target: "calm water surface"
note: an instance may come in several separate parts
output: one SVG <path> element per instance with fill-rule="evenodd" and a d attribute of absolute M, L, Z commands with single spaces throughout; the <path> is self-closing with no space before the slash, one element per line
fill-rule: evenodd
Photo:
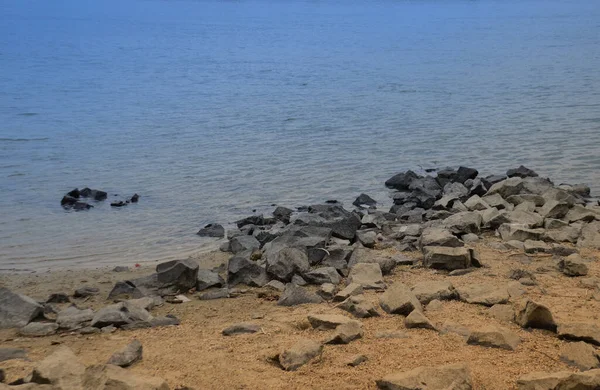
<path fill-rule="evenodd" d="M 0 6 L 0 271 L 123 264 L 179 258 L 210 245 L 211 241 L 194 236 L 199 226 L 211 222 L 229 223 L 256 210 L 268 212 L 272 203 L 294 206 L 335 198 L 348 203 L 361 192 L 367 192 L 388 206 L 391 202 L 382 182 L 399 170 L 465 164 L 493 174 L 524 163 L 558 182 L 586 182 L 600 194 L 600 6 L 597 0 L 365 1 L 240 0 L 236 1 L 72 0 L 56 1 L 4 0 Z M 114 210 L 106 202 L 87 212 L 65 212 L 58 203 L 65 192 L 84 185 L 125 196 L 137 192 L 142 195 L 139 205 Z"/>

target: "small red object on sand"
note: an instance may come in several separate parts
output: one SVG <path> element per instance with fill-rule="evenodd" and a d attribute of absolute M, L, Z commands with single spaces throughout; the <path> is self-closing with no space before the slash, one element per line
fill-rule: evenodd
<path fill-rule="evenodd" d="M 136 263 L 135 266 L 137 268 L 139 268 L 141 265 L 138 263 Z"/>

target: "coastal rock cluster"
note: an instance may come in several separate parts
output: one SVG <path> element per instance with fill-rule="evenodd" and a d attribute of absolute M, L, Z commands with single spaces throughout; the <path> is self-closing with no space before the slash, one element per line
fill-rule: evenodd
<path fill-rule="evenodd" d="M 106 200 L 108 196 L 107 192 L 100 190 L 87 188 L 80 190 L 76 188 L 68 192 L 61 200 L 61 205 L 64 209 L 68 210 L 72 209 L 77 211 L 82 210 L 87 210 L 93 208 L 94 206 L 80 199 L 90 199 L 98 202 Z M 140 195 L 134 194 L 132 197 L 124 201 L 119 201 L 111 202 L 111 207 L 122 207 L 132 203 L 138 203 Z"/>

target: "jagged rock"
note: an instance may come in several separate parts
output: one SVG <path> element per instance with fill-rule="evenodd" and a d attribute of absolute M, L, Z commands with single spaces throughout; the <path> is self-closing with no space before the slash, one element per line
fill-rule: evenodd
<path fill-rule="evenodd" d="M 197 235 L 201 236 L 202 237 L 208 237 L 223 238 L 225 235 L 225 230 L 223 226 L 218 224 L 209 224 L 197 231 Z"/>
<path fill-rule="evenodd" d="M 358 295 L 354 296 L 350 296 L 337 307 L 347 311 L 352 314 L 356 317 L 361 318 L 367 318 L 376 316 L 380 316 L 376 309 L 371 303 L 367 301 L 363 295 Z"/>
<path fill-rule="evenodd" d="M 506 216 L 511 224 L 516 224 L 523 225 L 527 228 L 531 229 L 536 228 L 543 226 L 544 218 L 537 213 L 515 209 L 515 210 L 507 213 Z"/>
<path fill-rule="evenodd" d="M 113 354 L 109 359 L 107 363 L 121 367 L 127 367 L 142 359 L 143 349 L 141 342 L 138 340 L 134 340 L 125 347 L 125 348 L 120 351 Z"/>
<path fill-rule="evenodd" d="M 456 291 L 451 283 L 446 281 L 426 281 L 415 284 L 412 289 L 412 292 L 421 303 L 421 304 L 425 305 L 435 299 L 440 300 L 448 300 L 455 299 L 457 295 Z"/>
<path fill-rule="evenodd" d="M 513 207 L 513 205 L 506 201 L 501 195 L 496 193 L 497 194 L 493 194 L 486 196 L 485 196 L 481 199 L 491 207 L 489 208 L 495 208 L 498 210 L 508 210 L 510 211 Z"/>
<path fill-rule="evenodd" d="M 91 326 L 100 328 L 111 325 L 119 327 L 137 322 L 149 322 L 153 317 L 144 309 L 138 306 L 129 304 L 125 302 L 120 303 L 111 305 L 102 308 L 96 312 L 91 322 Z"/>
<path fill-rule="evenodd" d="M 525 201 L 514 207 L 514 211 L 517 212 L 516 216 L 520 216 L 522 217 L 524 216 L 518 213 L 528 213 L 523 215 L 530 217 L 529 220 L 531 220 L 531 218 L 530 213 L 534 213 L 536 210 L 536 206 L 533 202 L 527 201 Z M 536 217 L 533 221 L 537 224 L 538 220 Z M 513 217 L 512 220 L 514 221 L 516 218 Z M 514 223 L 520 223 L 518 220 Z"/>
<path fill-rule="evenodd" d="M 196 290 L 201 291 L 213 287 L 223 287 L 225 284 L 225 282 L 221 276 L 216 272 L 211 270 L 203 269 L 199 269 L 197 275 Z"/>
<path fill-rule="evenodd" d="M 488 209 L 491 207 L 488 203 L 484 201 L 481 197 L 477 195 L 473 195 L 467 200 L 464 203 L 468 210 L 473 211 L 480 211 Z"/>
<path fill-rule="evenodd" d="M 508 322 L 512 322 L 515 318 L 515 314 L 514 310 L 512 306 L 507 304 L 495 304 L 488 310 L 488 314 L 497 319 L 503 321 Z"/>
<path fill-rule="evenodd" d="M 547 253 L 551 251 L 551 247 L 549 245 L 542 241 L 526 240 L 523 244 L 525 253 L 533 254 L 534 253 Z"/>
<path fill-rule="evenodd" d="M 584 371 L 600 367 L 600 363 L 596 349 L 592 346 L 584 342 L 576 342 L 572 343 L 567 343 L 561 347 L 560 356 L 561 360 L 570 365 L 576 367 L 581 370 Z"/>
<path fill-rule="evenodd" d="M 90 309 L 81 310 L 74 306 L 71 306 L 62 310 L 58 313 L 56 320 L 56 324 L 62 329 L 74 330 L 86 326 L 90 323 L 93 318 L 94 314 L 92 310 Z"/>
<path fill-rule="evenodd" d="M 317 292 L 317 294 L 325 300 L 330 300 L 333 298 L 337 291 L 337 287 L 334 285 L 330 283 L 323 283 L 320 287 Z"/>
<path fill-rule="evenodd" d="M 543 237 L 546 241 L 547 240 L 558 242 L 570 242 L 576 244 L 581 234 L 582 226 L 565 226 L 561 228 L 546 230 Z"/>
<path fill-rule="evenodd" d="M 157 280 L 161 289 L 172 289 L 175 291 L 186 291 L 195 287 L 197 282 L 197 277 L 199 266 L 195 261 L 189 260 L 174 260 L 159 264 L 156 266 Z"/>
<path fill-rule="evenodd" d="M 538 241 L 542 237 L 544 233 L 544 229 L 531 229 L 526 226 L 528 225 L 517 224 L 503 224 L 497 229 L 504 241 L 509 241 L 513 240 L 522 241 L 531 240 Z"/>
<path fill-rule="evenodd" d="M 373 199 L 369 195 L 362 193 L 354 200 L 353 205 L 358 207 L 363 206 L 374 206 L 378 203 Z"/>
<path fill-rule="evenodd" d="M 471 233 L 469 233 L 464 235 L 460 238 L 466 243 L 474 243 L 479 241 L 479 236 L 476 236 L 478 235 Z"/>
<path fill-rule="evenodd" d="M 574 205 L 568 212 L 565 217 L 568 223 L 579 222 L 591 222 L 600 219 L 600 214 L 594 210 L 584 206 L 580 205 Z"/>
<path fill-rule="evenodd" d="M 577 254 L 573 254 L 561 260 L 558 264 L 559 268 L 563 274 L 573 277 L 578 276 L 584 276 L 588 274 L 588 268 L 581 257 Z"/>
<path fill-rule="evenodd" d="M 260 243 L 254 236 L 246 235 L 243 235 L 234 237 L 230 241 L 230 250 L 235 254 L 246 251 L 252 251 L 260 248 Z"/>
<path fill-rule="evenodd" d="M 0 348 L 0 362 L 16 359 L 26 359 L 27 357 L 27 351 L 22 349 L 12 348 Z"/>
<path fill-rule="evenodd" d="M 427 329 L 436 330 L 435 326 L 423 313 L 417 310 L 413 310 L 405 319 L 404 323 L 407 328 L 422 328 Z"/>
<path fill-rule="evenodd" d="M 128 370 L 122 368 L 111 364 L 105 365 L 95 365 L 91 366 L 86 369 L 82 388 L 87 389 L 104 389 L 127 390 L 169 390 L 169 387 L 165 381 L 159 378 L 148 377 L 146 376 L 142 377 L 134 375 Z"/>
<path fill-rule="evenodd" d="M 144 297 L 144 292 L 135 285 L 133 281 L 118 281 L 108 295 L 108 299 L 113 300 L 119 300 L 132 299 Z"/>
<path fill-rule="evenodd" d="M 444 227 L 454 234 L 479 233 L 482 222 L 482 218 L 480 214 L 476 212 L 460 212 L 449 217 L 445 219 L 443 223 Z"/>
<path fill-rule="evenodd" d="M 457 288 L 457 290 L 460 300 L 472 304 L 480 304 L 486 306 L 492 306 L 496 304 L 503 304 L 508 302 L 509 296 L 508 292 L 506 288 L 499 288 L 486 284 L 473 284 Z"/>
<path fill-rule="evenodd" d="M 240 255 L 236 255 L 229 260 L 228 265 L 228 272 L 227 281 L 229 286 L 234 286 L 238 284 L 244 284 L 250 286 L 262 287 L 269 282 L 269 278 L 266 269 L 262 266 Z"/>
<path fill-rule="evenodd" d="M 501 212 L 495 208 L 491 208 L 485 210 L 481 212 L 482 220 L 482 227 L 488 228 L 495 229 L 504 224 L 510 222 L 507 216 L 507 212 L 503 211 Z"/>
<path fill-rule="evenodd" d="M 49 384 L 62 389 L 82 389 L 82 379 L 85 372 L 85 367 L 69 348 L 65 347 L 61 347 L 44 359 L 36 364 L 31 377 L 31 382 L 39 384 Z"/>
<path fill-rule="evenodd" d="M 380 305 L 383 310 L 388 313 L 391 314 L 409 315 L 413 310 L 422 311 L 421 303 L 407 286 L 401 283 L 396 283 L 389 287 L 386 292 L 381 295 L 380 300 Z"/>
<path fill-rule="evenodd" d="M 59 327 L 57 324 L 53 323 L 31 322 L 24 327 L 19 329 L 18 333 L 22 336 L 31 337 L 40 337 L 47 336 L 55 334 Z"/>
<path fill-rule="evenodd" d="M 322 354 L 323 346 L 319 343 L 312 340 L 304 339 L 299 341 L 289 349 L 285 350 L 277 356 L 282 368 L 287 371 L 294 371 Z"/>
<path fill-rule="evenodd" d="M 515 206 L 520 204 L 524 202 L 530 202 L 534 203 L 536 207 L 542 207 L 545 203 L 546 199 L 543 196 L 535 194 L 527 194 L 523 193 L 523 194 L 508 196 L 510 197 L 506 198 L 507 202 Z"/>
<path fill-rule="evenodd" d="M 595 221 L 590 223 L 586 225 L 582 228 L 581 235 L 577 243 L 577 247 L 583 248 L 600 249 L 600 222 Z"/>
<path fill-rule="evenodd" d="M 577 198 L 570 193 L 559 188 L 554 187 L 550 187 L 546 191 L 542 193 L 546 203 L 556 201 L 562 203 L 566 203 L 570 208 L 576 204 L 581 204 L 585 202 Z"/>
<path fill-rule="evenodd" d="M 352 322 L 357 323 L 358 321 L 343 315 L 333 314 L 310 314 L 307 318 L 309 322 L 314 329 L 321 330 L 329 330 L 334 329 L 343 324 L 351 323 Z"/>
<path fill-rule="evenodd" d="M 522 178 L 517 177 L 513 177 L 499 182 L 492 185 L 486 195 L 499 194 L 502 198 L 507 199 L 511 196 L 520 194 L 524 187 L 524 182 Z"/>
<path fill-rule="evenodd" d="M 385 390 L 471 390 L 473 386 L 470 372 L 468 368 L 465 364 L 455 364 L 433 367 L 420 367 L 410 371 L 394 373 L 386 376 L 382 379 L 376 381 L 378 389 Z"/>
<path fill-rule="evenodd" d="M 515 310 L 515 322 L 523 328 L 534 328 L 550 330 L 555 332 L 557 327 L 550 310 L 545 306 L 529 300 L 517 302 Z"/>
<path fill-rule="evenodd" d="M 313 284 L 319 284 L 330 283 L 334 285 L 340 284 L 341 278 L 336 269 L 332 267 L 323 267 L 305 273 L 303 274 L 306 281 Z"/>
<path fill-rule="evenodd" d="M 264 245 L 264 254 L 263 258 L 267 259 L 285 248 L 296 248 L 305 252 L 310 263 L 315 264 L 323 260 L 327 253 L 325 248 L 331 237 L 333 231 L 329 228 L 314 226 L 301 226 L 291 225 L 278 237 Z"/>
<path fill-rule="evenodd" d="M 356 264 L 363 263 L 375 263 L 379 265 L 382 273 L 385 274 L 389 274 L 397 264 L 392 258 L 382 255 L 377 251 L 366 248 L 356 248 L 352 254 L 348 263 L 348 267 L 353 268 Z"/>
<path fill-rule="evenodd" d="M 306 289 L 302 287 L 296 285 L 292 283 L 288 283 L 284 291 L 281 295 L 277 305 L 282 306 L 293 306 L 303 304 L 315 303 L 319 303 L 323 302 L 322 298 Z"/>
<path fill-rule="evenodd" d="M 276 252 L 269 254 L 267 258 L 266 267 L 268 273 L 279 280 L 285 282 L 289 282 L 295 273 L 305 274 L 310 268 L 308 258 L 305 252 L 296 248 L 284 248 Z"/>
<path fill-rule="evenodd" d="M 0 328 L 11 328 L 22 327 L 26 325 L 31 321 L 42 314 L 44 310 L 42 305 L 31 298 L 21 294 L 15 293 L 4 287 L 0 287 Z"/>
<path fill-rule="evenodd" d="M 346 210 L 342 207 L 338 205 L 327 204 L 325 205 L 316 205 L 310 206 L 307 213 L 301 213 L 294 222 L 295 224 L 329 228 L 334 236 L 339 238 L 352 240 L 361 224 L 360 219 L 354 214 Z"/>
<path fill-rule="evenodd" d="M 570 206 L 567 203 L 554 200 L 552 200 L 545 202 L 545 204 L 537 211 L 541 216 L 545 218 L 549 218 L 560 219 L 564 217 L 569 211 Z"/>
<path fill-rule="evenodd" d="M 551 373 L 536 372 L 527 374 L 521 377 L 517 381 L 517 390 L 563 390 L 561 389 L 593 390 L 600 388 L 600 369 L 595 369 L 586 372 L 576 373 L 566 371 Z"/>
<path fill-rule="evenodd" d="M 348 261 L 353 252 L 352 247 L 346 246 L 335 246 L 328 248 L 325 258 L 321 261 L 321 265 L 331 267 L 333 267 L 340 272 L 344 273 L 344 275 L 347 275 L 348 265 Z"/>
<path fill-rule="evenodd" d="M 419 240 L 419 247 L 433 246 L 454 247 L 461 247 L 465 244 L 449 231 L 449 230 L 441 228 L 427 228 L 423 230 L 423 231 Z"/>
<path fill-rule="evenodd" d="M 596 324 L 575 322 L 573 323 L 563 323 L 559 324 L 557 331 L 559 338 L 574 341 L 583 341 L 595 345 L 600 346 L 600 328 Z"/>
<path fill-rule="evenodd" d="M 375 263 L 357 263 L 351 269 L 348 278 L 348 285 L 353 283 L 361 285 L 365 289 L 384 289 L 386 286 L 383 280 L 383 276 L 379 264 Z"/>
<path fill-rule="evenodd" d="M 461 247 L 456 248 L 435 246 L 427 246 L 423 248 L 424 252 L 424 257 L 423 264 L 427 267 L 438 269 L 452 270 L 469 268 L 471 261 L 471 253 L 467 248 Z"/>
<path fill-rule="evenodd" d="M 373 230 L 358 230 L 356 233 L 356 237 L 358 241 L 359 242 L 364 246 L 368 248 L 374 248 L 376 243 L 377 243 L 377 232 Z"/>
<path fill-rule="evenodd" d="M 534 171 L 522 165 L 515 169 L 509 169 L 506 174 L 509 178 L 512 177 L 518 177 L 522 178 L 531 177 L 536 177 L 539 175 Z"/>
<path fill-rule="evenodd" d="M 285 207 L 279 206 L 273 211 L 273 215 L 276 219 L 285 223 L 289 223 L 290 222 L 290 218 L 293 212 L 292 210 Z"/>
<path fill-rule="evenodd" d="M 362 327 L 360 323 L 356 321 L 342 324 L 336 327 L 333 335 L 325 341 L 325 344 L 347 344 L 357 339 L 362 338 L 364 333 Z"/>
<path fill-rule="evenodd" d="M 478 330 L 472 331 L 467 341 L 467 344 L 474 345 L 511 350 L 515 350 L 520 342 L 519 336 L 507 329 L 494 326 L 487 326 Z"/>
<path fill-rule="evenodd" d="M 354 355 L 346 361 L 346 365 L 353 367 L 356 367 L 361 364 L 367 361 L 369 359 L 364 355 Z"/>
<path fill-rule="evenodd" d="M 291 283 L 298 286 L 304 286 L 308 285 L 308 281 L 307 283 L 301 276 L 296 274 L 296 275 L 293 276 L 291 280 Z"/>
<path fill-rule="evenodd" d="M 226 328 L 221 332 L 225 336 L 230 336 L 242 334 L 249 334 L 258 332 L 262 329 L 259 325 L 247 323 L 237 323 Z"/>
<path fill-rule="evenodd" d="M 351 283 L 342 290 L 336 294 L 334 298 L 333 299 L 334 302 L 341 302 L 347 299 L 352 296 L 363 294 L 363 288 L 361 284 L 355 283 Z"/>
<path fill-rule="evenodd" d="M 397 174 L 392 177 L 385 182 L 385 184 L 387 187 L 402 191 L 408 190 L 410 185 L 414 180 L 419 178 L 420 176 L 410 170 L 405 172 Z"/>

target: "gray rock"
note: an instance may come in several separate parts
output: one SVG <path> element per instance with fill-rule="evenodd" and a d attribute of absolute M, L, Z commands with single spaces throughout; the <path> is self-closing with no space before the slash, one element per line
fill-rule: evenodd
<path fill-rule="evenodd" d="M 351 268 L 348 278 L 348 284 L 354 283 L 360 285 L 364 289 L 384 289 L 386 286 L 383 280 L 383 276 L 379 264 L 375 263 L 358 263 Z"/>
<path fill-rule="evenodd" d="M 575 277 L 578 276 L 584 276 L 588 274 L 588 268 L 581 257 L 577 254 L 573 254 L 565 258 L 560 260 L 558 265 L 561 272 L 567 276 Z"/>
<path fill-rule="evenodd" d="M 514 211 L 518 212 L 533 213 L 536 211 L 536 207 L 535 203 L 529 201 L 525 201 L 514 207 Z M 515 222 L 518 223 L 520 222 Z"/>
<path fill-rule="evenodd" d="M 333 301 L 337 302 L 341 302 L 346 300 L 347 299 L 352 296 L 363 294 L 363 288 L 361 284 L 355 283 L 351 283 L 342 290 L 336 294 L 334 298 L 333 297 Z"/>
<path fill-rule="evenodd" d="M 523 225 L 527 228 L 531 229 L 535 228 L 542 227 L 544 222 L 544 218 L 537 213 L 515 209 L 515 210 L 507 213 L 506 216 L 510 222 L 508 223 Z"/>
<path fill-rule="evenodd" d="M 308 285 L 308 283 L 304 278 L 297 274 L 293 276 L 291 280 L 291 283 L 297 286 L 304 286 Z"/>
<path fill-rule="evenodd" d="M 307 318 L 312 327 L 317 330 L 329 330 L 334 329 L 343 324 L 346 324 L 352 322 L 357 323 L 358 321 L 343 315 L 333 314 L 308 314 Z"/>
<path fill-rule="evenodd" d="M 130 343 L 122 350 L 113 354 L 108 360 L 107 364 L 111 364 L 122 367 L 128 367 L 138 361 L 142 359 L 143 349 L 141 342 L 137 340 L 134 340 Z"/>
<path fill-rule="evenodd" d="M 0 362 L 16 359 L 27 359 L 27 351 L 22 349 L 12 348 L 0 348 Z"/>
<path fill-rule="evenodd" d="M 507 202 L 516 206 L 524 202 L 530 202 L 534 203 L 536 207 L 540 207 L 544 205 L 546 200 L 543 196 L 536 194 L 527 194 L 523 193 L 523 194 L 508 196 L 510 197 L 506 198 Z"/>
<path fill-rule="evenodd" d="M 356 237 L 358 241 L 359 242 L 364 246 L 368 248 L 374 248 L 376 243 L 377 243 L 377 232 L 374 230 L 357 230 L 356 233 Z"/>
<path fill-rule="evenodd" d="M 284 248 L 274 253 L 270 253 L 267 258 L 267 271 L 270 275 L 279 280 L 285 282 L 289 282 L 295 273 L 305 274 L 310 268 L 308 258 L 305 252 L 296 248 Z"/>
<path fill-rule="evenodd" d="M 595 369 L 588 371 L 579 373 L 575 373 L 568 371 L 564 371 L 551 373 L 535 372 L 524 375 L 517 380 L 517 390 L 537 390 L 570 389 L 575 389 L 590 390 L 600 388 L 600 369 Z"/>
<path fill-rule="evenodd" d="M 570 206 L 566 202 L 562 202 L 556 200 L 552 200 L 545 202 L 544 206 L 543 206 L 537 211 L 542 217 L 547 218 L 560 219 L 564 217 L 569 211 Z"/>
<path fill-rule="evenodd" d="M 280 291 L 281 292 L 285 290 L 285 284 L 277 280 L 271 280 L 270 282 L 265 285 L 265 287 L 272 289 L 276 291 Z"/>
<path fill-rule="evenodd" d="M 21 294 L 15 293 L 4 287 L 0 287 L 0 328 L 11 328 L 22 327 L 26 325 L 31 321 L 42 314 L 44 310 L 42 305 L 35 301 L 31 298 Z"/>
<path fill-rule="evenodd" d="M 354 355 L 346 361 L 346 365 L 353 367 L 356 367 L 363 363 L 367 361 L 369 359 L 364 355 Z"/>
<path fill-rule="evenodd" d="M 362 327 L 361 323 L 354 321 L 356 322 L 350 322 L 337 326 L 333 335 L 325 341 L 325 344 L 347 344 L 355 340 L 362 338 L 364 333 Z"/>
<path fill-rule="evenodd" d="M 52 335 L 56 333 L 59 327 L 57 324 L 53 323 L 31 322 L 22 328 L 18 330 L 19 335 L 27 337 L 40 337 Z"/>
<path fill-rule="evenodd" d="M 478 235 L 471 233 L 469 233 L 464 235 L 460 238 L 466 243 L 475 243 L 479 241 L 479 236 L 476 236 Z"/>
<path fill-rule="evenodd" d="M 334 246 L 327 249 L 326 255 L 321 262 L 321 266 L 333 267 L 346 275 L 348 267 L 348 261 L 353 251 L 352 247 L 346 246 Z"/>
<path fill-rule="evenodd" d="M 467 344 L 474 345 L 511 350 L 515 350 L 520 342 L 519 336 L 507 329 L 493 326 L 487 326 L 471 332 L 467 341 Z"/>
<path fill-rule="evenodd" d="M 402 191 L 408 190 L 413 181 L 421 177 L 414 172 L 409 170 L 410 171 L 403 172 L 395 175 L 386 181 L 385 184 L 387 187 Z"/>
<path fill-rule="evenodd" d="M 570 242 L 576 244 L 580 236 L 582 230 L 582 226 L 566 226 L 556 229 L 546 230 L 543 237 L 546 240 L 557 242 Z"/>
<path fill-rule="evenodd" d="M 243 235 L 235 237 L 230 240 L 230 250 L 235 254 L 246 251 L 252 251 L 260 248 L 260 243 L 254 236 L 246 235 Z"/>
<path fill-rule="evenodd" d="M 471 252 L 466 248 L 457 248 L 433 246 L 428 246 L 423 248 L 424 250 L 424 257 L 423 264 L 427 267 L 438 269 L 452 270 L 469 268 L 471 264 Z"/>
<path fill-rule="evenodd" d="M 206 237 L 223 238 L 225 235 L 225 230 L 223 226 L 218 224 L 208 224 L 197 232 L 198 235 L 202 237 Z"/>
<path fill-rule="evenodd" d="M 118 300 L 135 299 L 140 298 L 145 296 L 144 292 L 140 289 L 131 281 L 118 281 L 110 292 L 108 296 L 108 300 Z"/>
<path fill-rule="evenodd" d="M 595 220 L 600 220 L 600 214 L 594 210 L 585 206 L 579 205 L 574 205 L 568 212 L 565 217 L 565 218 L 568 223 L 579 222 L 591 222 Z"/>
<path fill-rule="evenodd" d="M 255 287 L 261 287 L 268 283 L 270 278 L 268 277 L 266 269 L 262 266 L 251 260 L 241 255 L 236 255 L 231 258 L 228 263 L 228 271 L 227 282 L 229 286 L 235 286 L 239 284 L 243 284 Z"/>
<path fill-rule="evenodd" d="M 551 247 L 549 245 L 542 241 L 526 240 L 523 244 L 525 253 L 531 254 L 536 253 L 548 253 L 551 251 Z"/>
<path fill-rule="evenodd" d="M 534 171 L 521 165 L 517 168 L 513 169 L 509 169 L 506 174 L 509 178 L 514 177 L 526 178 L 527 177 L 536 177 L 539 175 Z"/>
<path fill-rule="evenodd" d="M 506 201 L 501 195 L 496 193 L 497 194 L 493 194 L 486 196 L 485 196 L 481 199 L 486 203 L 492 208 L 496 208 L 498 210 L 508 210 L 510 211 L 513 207 L 513 205 Z"/>
<path fill-rule="evenodd" d="M 560 359 L 569 365 L 584 371 L 600 367 L 600 363 L 596 349 L 592 346 L 584 342 L 576 342 L 572 343 L 567 343 L 562 346 L 560 352 Z"/>
<path fill-rule="evenodd" d="M 218 289 L 210 291 L 208 291 L 199 295 L 198 298 L 201 300 L 210 300 L 219 299 L 230 298 L 229 290 L 226 288 L 221 288 L 223 289 Z"/>
<path fill-rule="evenodd" d="M 325 283 L 320 286 L 320 287 L 317 292 L 317 294 L 325 300 L 330 300 L 333 298 L 337 291 L 337 287 L 334 285 L 330 283 Z"/>
<path fill-rule="evenodd" d="M 457 288 L 458 295 L 460 300 L 472 304 L 480 304 L 486 306 L 492 306 L 496 304 L 503 304 L 508 302 L 509 298 L 509 294 L 506 288 L 500 288 L 487 284 L 471 284 Z"/>
<path fill-rule="evenodd" d="M 380 267 L 382 274 L 389 274 L 395 268 L 396 264 L 395 260 L 388 256 L 380 254 L 380 251 L 373 250 L 366 248 L 362 248 L 358 247 L 360 248 L 356 248 L 352 254 L 348 263 L 348 267 L 352 268 L 359 263 L 377 263 Z"/>
<path fill-rule="evenodd" d="M 225 281 L 223 279 L 219 274 L 219 273 L 211 270 L 203 269 L 198 269 L 196 288 L 197 291 L 202 291 L 209 288 L 214 287 L 222 287 L 225 285 Z"/>
<path fill-rule="evenodd" d="M 572 341 L 583 341 L 590 344 L 600 346 L 600 328 L 596 324 L 588 323 L 575 322 L 571 323 L 563 323 L 559 324 L 557 331 L 559 338 Z"/>
<path fill-rule="evenodd" d="M 380 316 L 373 304 L 367 301 L 363 295 L 357 295 L 349 297 L 344 301 L 338 305 L 339 308 L 349 312 L 358 318 L 367 318 L 371 317 Z"/>
<path fill-rule="evenodd" d="M 434 367 L 420 367 L 410 371 L 400 372 L 388 375 L 381 379 L 376 381 L 378 389 L 385 390 L 471 390 L 473 385 L 469 368 L 464 364 L 454 364 Z"/>
<path fill-rule="evenodd" d="M 512 306 L 507 304 L 495 304 L 488 310 L 488 314 L 497 319 L 501 321 L 508 322 L 512 322 L 515 318 L 515 314 L 514 310 Z"/>
<path fill-rule="evenodd" d="M 230 336 L 242 334 L 249 334 L 258 332 L 262 329 L 259 325 L 248 323 L 237 323 L 226 328 L 221 332 L 225 336 Z"/>
<path fill-rule="evenodd" d="M 490 208 L 490 205 L 486 202 L 479 196 L 478 195 L 474 195 L 464 202 L 464 204 L 468 210 L 473 211 L 480 211 L 485 210 Z"/>
<path fill-rule="evenodd" d="M 515 310 L 515 322 L 523 328 L 534 328 L 550 330 L 555 332 L 557 327 L 550 310 L 545 306 L 529 300 L 517 302 Z"/>
<path fill-rule="evenodd" d="M 436 330 L 435 326 L 423 313 L 417 310 L 414 310 L 405 318 L 404 323 L 407 328 L 420 328 L 427 329 Z"/>
<path fill-rule="evenodd" d="M 124 301 L 120 303 L 111 305 L 102 308 L 96 312 L 91 322 L 91 326 L 101 328 L 111 325 L 117 327 L 119 327 L 137 322 L 149 322 L 153 317 L 144 309 L 138 306 L 125 303 Z"/>
<path fill-rule="evenodd" d="M 310 283 L 320 285 L 325 283 L 329 283 L 335 285 L 340 284 L 341 278 L 336 269 L 332 267 L 321 267 L 303 274 L 305 280 Z"/>
<path fill-rule="evenodd" d="M 79 389 L 83 388 L 82 383 L 82 379 L 85 372 L 85 367 L 69 348 L 65 347 L 60 348 L 35 365 L 31 378 L 31 383 L 44 384 L 48 384 L 58 389 Z"/>
<path fill-rule="evenodd" d="M 306 225 L 319 227 L 323 227 L 331 229 L 333 236 L 344 239 L 352 240 L 361 224 L 360 218 L 338 205 L 327 204 L 325 205 L 314 205 L 309 207 L 308 213 L 300 213 L 294 223 L 298 225 Z"/>
<path fill-rule="evenodd" d="M 290 218 L 293 212 L 291 209 L 282 206 L 278 206 L 273 212 L 273 216 L 278 220 L 283 222 L 287 224 L 288 223 L 290 222 Z"/>
<path fill-rule="evenodd" d="M 528 225 L 518 224 L 509 224 L 503 224 L 497 229 L 504 241 L 509 241 L 513 240 L 522 241 L 531 240 L 538 241 L 542 237 L 545 232 L 544 229 L 531 229 L 526 226 Z"/>
<path fill-rule="evenodd" d="M 410 314 L 414 310 L 421 311 L 423 310 L 420 302 L 409 288 L 405 285 L 401 283 L 396 283 L 389 287 L 386 292 L 380 296 L 380 306 L 387 314 L 398 314 L 406 316 Z"/>
<path fill-rule="evenodd" d="M 157 265 L 156 269 L 157 277 L 157 281 L 160 285 L 160 289 L 171 289 L 177 292 L 185 292 L 192 288 L 196 287 L 199 266 L 195 261 L 189 260 L 172 260 L 174 261 L 165 262 Z"/>
<path fill-rule="evenodd" d="M 435 299 L 440 300 L 449 300 L 457 298 L 457 293 L 452 284 L 446 281 L 425 281 L 415 284 L 412 289 L 412 292 L 419 301 L 424 305 L 425 305 Z"/>
<path fill-rule="evenodd" d="M 302 287 L 290 283 L 286 285 L 286 287 L 279 300 L 276 305 L 283 306 L 294 306 L 302 304 L 319 303 L 323 302 L 322 298 L 317 295 Z"/>
<path fill-rule="evenodd" d="M 482 220 L 482 227 L 496 229 L 501 225 L 509 222 L 506 211 L 502 211 L 502 212 L 495 208 L 491 208 L 485 210 L 481 212 Z"/>
<path fill-rule="evenodd" d="M 115 272 L 119 273 L 122 272 L 128 272 L 130 270 L 129 267 L 125 266 L 115 266 L 112 271 Z"/>
<path fill-rule="evenodd" d="M 465 244 L 455 236 L 448 230 L 443 228 L 435 228 L 433 227 L 424 229 L 421 236 L 419 240 L 419 247 L 433 246 L 454 247 L 461 247 Z"/>
<path fill-rule="evenodd" d="M 499 194 L 502 198 L 506 199 L 514 195 L 519 195 L 523 191 L 524 187 L 524 179 L 517 177 L 513 177 L 499 182 L 492 185 L 485 196 L 496 194 Z"/>
<path fill-rule="evenodd" d="M 443 223 L 444 227 L 454 234 L 460 234 L 473 233 L 478 234 L 483 221 L 481 215 L 476 212 L 460 212 L 449 217 L 445 219 Z"/>
<path fill-rule="evenodd" d="M 590 223 L 586 225 L 582 228 L 581 235 L 577 243 L 577 247 L 583 248 L 600 249 L 600 222 L 596 221 Z"/>
<path fill-rule="evenodd" d="M 304 339 L 299 341 L 290 348 L 284 351 L 278 355 L 278 359 L 281 366 L 285 371 L 294 371 L 322 354 L 323 346 L 319 343 L 308 339 Z"/>
<path fill-rule="evenodd" d="M 75 290 L 75 291 L 73 295 L 75 298 L 85 298 L 91 296 L 98 295 L 99 293 L 99 289 L 93 287 L 85 286 Z"/>

